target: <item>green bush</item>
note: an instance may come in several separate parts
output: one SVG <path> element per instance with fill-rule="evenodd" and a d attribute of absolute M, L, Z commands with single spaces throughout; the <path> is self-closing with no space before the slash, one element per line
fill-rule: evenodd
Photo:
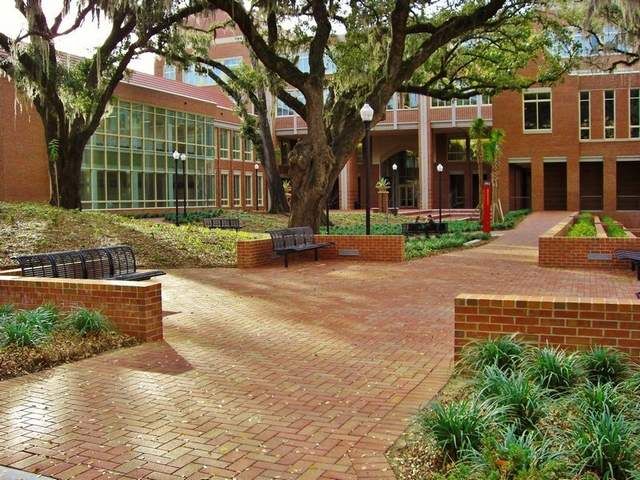
<path fill-rule="evenodd" d="M 542 348 L 535 348 L 531 350 L 525 363 L 528 376 L 544 388 L 557 393 L 565 392 L 576 384 L 579 377 L 579 369 L 577 357 L 573 354 L 568 354 L 556 347 L 547 346 Z"/>
<path fill-rule="evenodd" d="M 9 317 L 12 317 L 15 313 L 15 308 L 13 305 L 9 304 L 4 304 L 6 305 L 0 305 L 0 323 Z"/>
<path fill-rule="evenodd" d="M 113 328 L 109 321 L 98 311 L 81 308 L 69 314 L 67 318 L 67 322 L 68 326 L 81 335 L 93 334 L 113 330 Z"/>
<path fill-rule="evenodd" d="M 422 238 L 410 238 L 405 241 L 405 259 L 412 259 L 424 257 L 429 255 L 436 251 L 462 247 L 467 242 L 475 239 L 484 240 L 489 239 L 489 235 L 479 232 L 473 233 L 462 233 L 444 234 L 438 237 Z"/>
<path fill-rule="evenodd" d="M 50 336 L 55 326 L 58 319 L 58 313 L 55 307 L 45 305 L 32 310 L 17 311 L 12 315 L 5 316 L 3 321 L 0 325 L 0 342 L 4 347 L 12 345 L 20 347 L 37 345 L 47 340 Z"/>
<path fill-rule="evenodd" d="M 591 472 L 596 474 L 603 480 L 611 480 L 636 478 L 640 473 L 637 469 L 636 464 L 639 445 L 636 436 L 636 428 L 621 415 L 605 411 L 590 411 L 584 414 L 573 426 L 573 446 L 575 455 L 578 460 L 578 473 Z"/>
<path fill-rule="evenodd" d="M 479 396 L 494 403 L 498 406 L 504 408 L 510 418 L 519 431 L 534 427 L 545 411 L 546 391 L 537 384 L 529 380 L 523 372 L 505 372 L 496 366 L 488 366 L 479 380 Z"/>
<path fill-rule="evenodd" d="M 575 392 L 575 402 L 580 412 L 599 412 L 620 413 L 623 402 L 619 387 L 610 382 L 594 384 L 590 382 L 587 382 Z"/>
<path fill-rule="evenodd" d="M 495 222 L 491 225 L 493 230 L 503 230 L 512 229 L 523 219 L 532 211 L 529 209 L 522 209 L 508 212 L 504 217 L 503 221 L 499 222 Z"/>
<path fill-rule="evenodd" d="M 364 235 L 366 232 L 365 225 L 343 225 L 341 226 L 330 226 L 330 234 L 337 235 Z M 371 224 L 371 233 L 374 235 L 402 235 L 402 229 L 400 224 Z M 321 234 L 326 231 L 324 226 L 320 226 Z"/>
<path fill-rule="evenodd" d="M 456 460 L 464 450 L 480 448 L 482 439 L 487 430 L 494 426 L 503 412 L 490 404 L 464 400 L 448 404 L 436 403 L 430 411 L 425 412 L 417 418 L 422 432 L 432 435 L 443 454 L 447 459 Z"/>
<path fill-rule="evenodd" d="M 589 213 L 580 213 L 577 217 L 574 223 L 567 233 L 567 237 L 596 237 L 596 228 L 594 222 L 593 215 Z"/>
<path fill-rule="evenodd" d="M 520 341 L 513 335 L 511 335 L 470 343 L 464 350 L 462 354 L 462 361 L 461 365 L 476 372 L 480 372 L 489 366 L 494 366 L 502 370 L 510 370 L 519 364 L 525 351 L 525 344 Z"/>
<path fill-rule="evenodd" d="M 623 227 L 620 226 L 612 217 L 608 216 L 601 217 L 601 221 L 604 226 L 607 233 L 608 237 L 626 237 L 627 235 Z"/>
<path fill-rule="evenodd" d="M 580 355 L 580 362 L 588 379 L 594 384 L 611 382 L 618 383 L 626 378 L 631 371 L 631 368 L 627 356 L 619 351 L 611 348 L 600 346 L 596 346 L 585 352 Z"/>
<path fill-rule="evenodd" d="M 204 218 L 209 218 L 222 216 L 221 215 L 225 212 L 221 209 L 211 209 L 213 210 L 197 211 L 188 211 L 185 217 L 181 210 L 178 216 L 180 223 L 201 223 Z M 169 213 L 164 215 L 165 220 L 174 224 L 176 220 L 176 215 L 174 211 L 174 213 Z"/>

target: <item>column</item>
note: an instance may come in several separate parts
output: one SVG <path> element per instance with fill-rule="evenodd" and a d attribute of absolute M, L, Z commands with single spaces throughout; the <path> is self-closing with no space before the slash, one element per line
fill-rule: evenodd
<path fill-rule="evenodd" d="M 575 211 L 580 210 L 580 171 L 579 156 L 568 156 L 566 165 L 567 179 L 567 209 L 570 211 Z"/>
<path fill-rule="evenodd" d="M 420 194 L 419 209 L 428 209 L 432 206 L 430 200 L 431 196 L 430 186 L 431 182 L 430 177 L 432 172 L 430 159 L 431 151 L 431 130 L 429 118 L 429 97 L 420 95 L 419 100 L 419 119 L 418 124 L 419 158 L 419 182 Z"/>
<path fill-rule="evenodd" d="M 603 210 L 607 212 L 613 211 L 617 209 L 617 161 L 615 156 L 603 156 Z"/>
<path fill-rule="evenodd" d="M 466 135 L 465 142 L 465 170 L 464 189 L 465 199 L 464 208 L 469 209 L 474 208 L 473 202 L 473 185 L 474 181 L 473 176 L 473 170 L 471 160 L 471 151 L 470 138 Z"/>
<path fill-rule="evenodd" d="M 349 163 L 353 160 L 350 158 L 345 164 L 339 175 L 339 208 L 342 210 L 349 210 L 349 205 L 348 177 Z"/>
<path fill-rule="evenodd" d="M 531 158 L 531 194 L 532 210 L 537 211 L 544 210 L 544 164 L 542 158 Z"/>

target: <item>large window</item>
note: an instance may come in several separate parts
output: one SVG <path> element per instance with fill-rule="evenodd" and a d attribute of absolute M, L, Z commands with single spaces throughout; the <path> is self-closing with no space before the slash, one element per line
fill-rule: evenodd
<path fill-rule="evenodd" d="M 523 94 L 524 123 L 523 127 L 525 132 L 550 132 L 552 127 L 551 116 L 552 102 L 550 90 L 540 90 L 538 91 L 528 91 Z"/>
<path fill-rule="evenodd" d="M 220 189 L 221 195 L 221 207 L 229 207 L 229 177 L 228 172 L 222 172 L 220 177 L 221 181 Z"/>
<path fill-rule="evenodd" d="M 176 67 L 173 65 L 169 64 L 165 64 L 164 67 L 163 72 L 163 76 L 165 79 L 176 80 Z"/>
<path fill-rule="evenodd" d="M 263 177 L 262 173 L 258 173 L 257 191 L 258 205 L 260 207 L 264 205 L 263 188 Z"/>
<path fill-rule="evenodd" d="M 196 71 L 196 66 L 192 65 L 187 69 L 183 71 L 183 82 L 191 85 L 200 86 L 207 86 L 215 84 L 214 80 L 206 73 L 201 73 Z"/>
<path fill-rule="evenodd" d="M 233 207 L 237 207 L 241 206 L 241 177 L 240 173 L 234 173 L 233 176 Z"/>
<path fill-rule="evenodd" d="M 631 89 L 630 92 L 629 109 L 630 113 L 629 114 L 630 130 L 629 134 L 631 138 L 640 138 L 640 89 Z"/>
<path fill-rule="evenodd" d="M 418 108 L 419 98 L 417 94 L 413 93 L 398 93 L 398 109 L 414 109 Z"/>
<path fill-rule="evenodd" d="M 589 139 L 591 135 L 590 132 L 590 91 L 581 91 L 579 99 L 579 106 L 580 122 L 579 126 L 580 130 L 580 139 Z"/>
<path fill-rule="evenodd" d="M 87 209 L 167 208 L 173 205 L 176 188 L 181 199 L 185 188 L 189 206 L 212 206 L 213 198 L 208 187 L 213 179 L 214 146 L 213 137 L 213 118 L 124 101 L 113 98 L 111 113 L 103 120 L 90 140 L 83 154 L 82 177 L 82 206 Z M 186 182 L 183 176 L 183 164 L 179 162 L 179 176 L 175 177 L 175 162 L 172 156 L 174 149 L 187 155 L 185 168 Z"/>
<path fill-rule="evenodd" d="M 609 139 L 615 138 L 615 90 L 604 90 L 604 138 Z"/>
<path fill-rule="evenodd" d="M 242 147 L 242 138 L 240 132 L 234 131 L 232 134 L 232 156 L 233 160 L 242 160 L 242 155 L 241 151 Z"/>
<path fill-rule="evenodd" d="M 252 139 L 246 138 L 244 140 L 244 148 L 243 152 L 244 160 L 249 162 L 253 161 L 253 144 L 251 140 Z"/>
<path fill-rule="evenodd" d="M 244 192 L 245 206 L 253 206 L 253 177 L 251 173 L 245 173 L 244 180 Z"/>
<path fill-rule="evenodd" d="M 472 97 L 460 99 L 456 99 L 456 105 L 459 106 L 466 106 L 477 105 L 478 101 L 478 97 L 476 96 L 472 96 Z"/>
<path fill-rule="evenodd" d="M 451 104 L 451 100 L 443 100 L 432 97 L 431 100 L 431 106 L 434 107 L 450 107 L 452 103 Z"/>
<path fill-rule="evenodd" d="M 447 153 L 447 161 L 464 161 L 466 158 L 466 140 L 463 138 L 448 138 Z"/>
<path fill-rule="evenodd" d="M 229 159 L 229 137 L 230 131 L 225 129 L 219 129 L 220 139 L 220 150 L 219 154 L 221 159 Z"/>

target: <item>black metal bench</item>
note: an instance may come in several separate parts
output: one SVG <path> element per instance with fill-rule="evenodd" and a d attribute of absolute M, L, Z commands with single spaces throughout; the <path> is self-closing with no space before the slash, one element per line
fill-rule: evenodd
<path fill-rule="evenodd" d="M 284 266 L 288 268 L 288 255 L 291 253 L 297 253 L 305 251 L 313 250 L 315 254 L 315 260 L 318 261 L 318 249 L 325 248 L 335 244 L 332 242 L 316 243 L 313 231 L 311 227 L 293 227 L 291 228 L 269 231 L 272 241 L 274 254 L 284 256 Z"/>
<path fill-rule="evenodd" d="M 52 252 L 40 254 L 16 256 L 12 257 L 21 267 L 23 276 L 28 277 L 68 278 L 87 279 L 120 280 L 126 280 L 133 281 L 146 280 L 166 273 L 158 270 L 144 271 L 137 271 L 137 267 L 134 253 L 131 247 L 121 245 L 108 247 L 72 251 Z"/>
<path fill-rule="evenodd" d="M 631 269 L 636 271 L 638 280 L 640 280 L 640 251 L 622 250 L 618 250 L 614 252 L 615 258 L 619 260 L 629 260 L 631 265 Z"/>
<path fill-rule="evenodd" d="M 213 218 L 207 218 L 203 219 L 203 225 L 210 229 L 235 229 L 237 233 L 237 231 L 242 228 L 241 221 L 237 218 L 225 218 L 215 217 Z"/>
<path fill-rule="evenodd" d="M 411 223 L 405 223 L 401 225 L 402 229 L 402 234 L 406 236 L 415 235 L 421 235 L 440 234 L 447 233 L 448 229 L 448 223 L 440 223 L 432 222 L 434 223 L 424 222 L 413 222 Z"/>

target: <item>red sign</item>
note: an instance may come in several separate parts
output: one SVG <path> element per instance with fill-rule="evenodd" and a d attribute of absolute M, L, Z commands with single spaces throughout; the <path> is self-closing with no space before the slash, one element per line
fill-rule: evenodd
<path fill-rule="evenodd" d="M 490 233 L 491 229 L 491 187 L 489 183 L 485 182 L 483 186 L 483 206 L 482 213 L 483 211 L 482 226 L 482 230 L 486 233 Z"/>

